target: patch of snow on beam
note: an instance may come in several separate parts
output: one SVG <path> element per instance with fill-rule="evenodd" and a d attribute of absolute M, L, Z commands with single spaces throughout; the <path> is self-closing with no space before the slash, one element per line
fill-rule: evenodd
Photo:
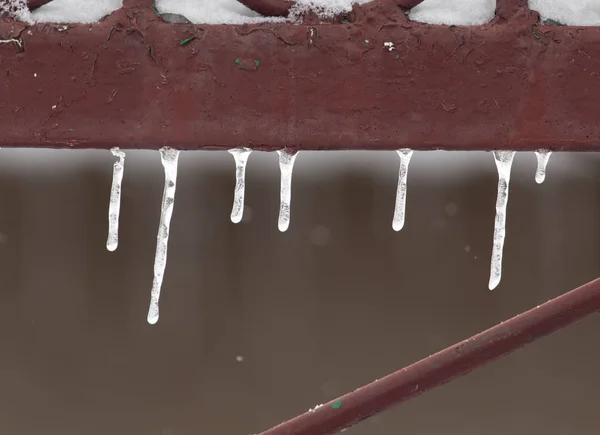
<path fill-rule="evenodd" d="M 272 18 L 264 17 L 243 5 L 236 0 L 156 0 L 156 6 L 160 14 L 167 13 L 182 15 L 195 24 L 238 24 L 268 22 L 281 22 L 285 20 L 281 18 Z"/>
<path fill-rule="evenodd" d="M 26 0 L 0 0 L 0 16 L 5 14 L 18 20 L 28 23 L 33 23 L 32 17 L 26 2 Z"/>
<path fill-rule="evenodd" d="M 292 20 L 296 19 L 304 13 L 311 11 L 321 18 L 331 18 L 340 14 L 350 12 L 354 3 L 363 4 L 373 0 L 296 0 L 296 4 L 292 8 L 290 12 L 290 17 Z"/>
<path fill-rule="evenodd" d="M 480 25 L 485 24 L 492 20 L 495 14 L 496 0 L 425 0 L 410 11 L 409 18 L 414 21 L 423 22 L 431 24 L 446 25 Z M 539 0 L 545 2 L 550 0 Z"/>
<path fill-rule="evenodd" d="M 542 20 L 550 19 L 565 25 L 576 26 L 600 26 L 600 0 L 529 0 L 529 7 L 539 12 Z"/>
<path fill-rule="evenodd" d="M 38 22 L 65 23 L 93 23 L 97 22 L 105 16 L 122 7 L 122 0 L 54 0 L 31 13 L 33 21 Z"/>

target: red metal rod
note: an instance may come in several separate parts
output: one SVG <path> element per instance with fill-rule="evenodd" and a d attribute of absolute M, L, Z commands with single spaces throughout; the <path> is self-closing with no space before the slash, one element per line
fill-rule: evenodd
<path fill-rule="evenodd" d="M 51 2 L 53 0 L 28 0 L 27 3 L 28 6 L 31 11 L 32 11 L 46 4 Z"/>
<path fill-rule="evenodd" d="M 246 6 L 251 9 L 265 16 L 282 17 L 288 15 L 290 9 L 293 4 L 293 2 L 286 0 L 237 0 Z"/>
<path fill-rule="evenodd" d="M 374 382 L 264 432 L 259 435 L 331 435 L 351 426 L 392 406 L 415 397 L 428 390 L 435 388 L 518 349 L 529 343 L 554 332 L 600 310 L 600 278 L 599 278 L 474 336 Z"/>

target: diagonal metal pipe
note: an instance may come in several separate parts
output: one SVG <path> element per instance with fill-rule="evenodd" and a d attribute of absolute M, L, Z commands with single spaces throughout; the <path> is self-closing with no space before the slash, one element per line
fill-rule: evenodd
<path fill-rule="evenodd" d="M 285 0 L 237 0 L 243 4 L 247 7 L 264 16 L 275 17 L 284 17 L 288 15 L 290 9 L 294 3 L 293 1 Z"/>
<path fill-rule="evenodd" d="M 501 357 L 521 348 L 527 344 L 563 328 L 589 315 L 600 311 L 600 278 L 599 278 L 502 323 L 413 364 L 277 426 L 259 435 L 332 435 L 393 406 L 417 396 L 426 391 L 449 382 Z"/>
<path fill-rule="evenodd" d="M 35 10 L 44 5 L 51 2 L 53 0 L 28 0 L 27 3 L 28 6 L 31 11 Z"/>

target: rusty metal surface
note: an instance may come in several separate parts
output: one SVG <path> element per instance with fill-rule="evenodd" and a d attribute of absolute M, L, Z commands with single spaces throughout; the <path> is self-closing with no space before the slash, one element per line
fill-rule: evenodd
<path fill-rule="evenodd" d="M 328 435 L 336 433 L 382 411 L 392 406 L 415 397 L 428 390 L 444 384 L 475 369 L 518 349 L 529 343 L 554 332 L 600 310 L 600 279 L 597 279 L 472 337 L 447 348 L 407 367 L 391 374 L 262 433 L 259 435 Z"/>
<path fill-rule="evenodd" d="M 515 149 L 600 150 L 600 125 L 595 114 L 600 98 L 600 29 L 539 25 L 538 15 L 512 1 L 498 4 L 504 15 L 485 27 L 437 26 L 409 22 L 395 0 L 377 1 L 354 9 L 351 23 L 312 25 L 173 25 L 164 23 L 144 1 L 130 0 L 123 8 L 95 25 L 30 26 L 3 20 L 0 24 L 0 39 L 20 41 L 0 44 L 0 147 L 22 147 L 157 148 L 168 145 L 183 149 L 215 149 L 248 146 L 259 149 L 395 149 L 399 148 L 465 150 Z"/>

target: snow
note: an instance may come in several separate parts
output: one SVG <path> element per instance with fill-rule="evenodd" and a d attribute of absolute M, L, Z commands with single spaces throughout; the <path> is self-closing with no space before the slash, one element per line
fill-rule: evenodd
<path fill-rule="evenodd" d="M 543 183 L 545 179 L 547 165 L 552 151 L 546 150 L 539 150 L 535 152 L 537 160 L 537 167 L 535 177 L 535 181 L 539 184 Z"/>
<path fill-rule="evenodd" d="M 290 11 L 290 20 L 295 21 L 304 13 L 311 11 L 315 13 L 321 18 L 330 18 L 340 14 L 350 12 L 354 3 L 363 4 L 373 0 L 296 0 L 296 3 Z"/>
<path fill-rule="evenodd" d="M 529 7 L 539 12 L 542 20 L 550 19 L 566 25 L 579 26 L 596 26 L 600 25 L 600 0 L 529 0 Z"/>
<path fill-rule="evenodd" d="M 55 0 L 30 13 L 25 6 L 26 0 L 0 0 L 0 12 L 11 7 L 18 18 L 24 21 L 67 23 L 71 22 L 88 23 L 96 22 L 122 6 L 122 0 Z M 159 12 L 183 15 L 192 22 L 198 24 L 237 24 L 267 22 L 282 22 L 283 18 L 269 18 L 261 16 L 235 0 L 156 0 L 156 6 Z M 450 25 L 478 25 L 487 23 L 493 18 L 496 0 L 426 0 L 410 11 L 409 16 L 411 20 L 433 24 Z M 529 0 L 530 7 L 539 12 L 543 20 L 550 19 L 568 25 L 591 26 L 600 25 L 600 0 Z M 353 3 L 363 4 L 373 0 L 298 0 L 291 10 L 290 20 L 295 22 L 302 13 L 312 11 L 322 18 L 329 18 L 335 15 L 351 11 Z"/>
<path fill-rule="evenodd" d="M 15 17 L 20 20 L 28 23 L 32 22 L 31 15 L 27 6 L 26 0 L 0 0 L 0 16 L 3 13 L 7 13 L 11 16 Z"/>
<path fill-rule="evenodd" d="M 291 192 L 292 177 L 294 162 L 299 152 L 289 153 L 285 150 L 279 150 L 277 152 L 279 156 L 279 164 L 281 173 L 280 198 L 280 210 L 278 222 L 278 227 L 279 231 L 284 232 L 288 229 L 290 222 Z"/>
<path fill-rule="evenodd" d="M 109 217 L 108 215 L 109 225 L 108 236 L 106 246 L 109 251 L 115 251 L 118 246 L 118 234 L 121 196 L 121 189 L 124 170 L 124 165 L 125 153 L 119 150 L 119 148 L 114 148 L 110 150 L 114 156 L 119 159 L 113 164 L 113 177 L 110 196 L 109 207 Z"/>
<path fill-rule="evenodd" d="M 496 213 L 493 240 L 493 248 L 491 262 L 491 268 L 489 284 L 489 290 L 495 289 L 500 282 L 501 278 L 503 250 L 506 228 L 506 216 L 508 199 L 510 176 L 513 160 L 515 155 L 515 151 L 494 151 L 494 157 L 498 172 L 499 181 L 498 182 L 498 189 L 496 207 Z"/>
<path fill-rule="evenodd" d="M 286 19 L 264 17 L 251 10 L 235 0 L 156 0 L 156 7 L 160 13 L 169 13 L 183 15 L 194 24 L 237 24 L 267 22 L 282 22 Z M 296 21 L 300 15 L 308 11 L 312 11 L 322 18 L 329 18 L 337 14 L 351 11 L 353 2 L 364 3 L 372 0 L 298 0 L 290 12 L 290 21 Z"/>
<path fill-rule="evenodd" d="M 122 0 L 54 0 L 32 12 L 31 16 L 34 22 L 70 23 L 92 23 L 97 22 L 105 16 L 122 7 Z"/>
<path fill-rule="evenodd" d="M 160 13 L 169 13 L 183 15 L 194 24 L 238 24 L 274 21 L 284 21 L 280 18 L 269 18 L 263 17 L 235 0 L 156 0 L 156 7 Z"/>
<path fill-rule="evenodd" d="M 394 214 L 392 226 L 394 231 L 399 231 L 403 228 L 405 220 L 406 197 L 407 193 L 407 179 L 408 167 L 414 150 L 406 149 L 396 150 L 400 158 L 400 165 Z"/>
<path fill-rule="evenodd" d="M 245 186 L 245 175 L 248 158 L 252 150 L 248 148 L 234 149 L 228 151 L 234 157 L 236 168 L 236 184 L 234 190 L 234 200 L 231 215 L 231 221 L 234 223 L 238 223 L 242 220 L 244 208 Z"/>
<path fill-rule="evenodd" d="M 178 160 L 179 156 L 179 151 L 166 147 L 160 150 L 161 160 L 165 174 L 165 182 L 161 208 L 161 213 L 157 238 L 157 243 L 154 267 L 154 277 L 151 295 L 151 300 L 147 320 L 151 324 L 155 324 L 159 318 L 159 301 L 162 284 L 167 261 L 167 250 L 170 227 L 170 223 L 173 212 L 176 188 Z"/>
<path fill-rule="evenodd" d="M 456 25 L 479 25 L 487 23 L 495 16 L 496 0 L 426 0 L 409 11 L 409 17 L 411 20 L 433 24 Z"/>

